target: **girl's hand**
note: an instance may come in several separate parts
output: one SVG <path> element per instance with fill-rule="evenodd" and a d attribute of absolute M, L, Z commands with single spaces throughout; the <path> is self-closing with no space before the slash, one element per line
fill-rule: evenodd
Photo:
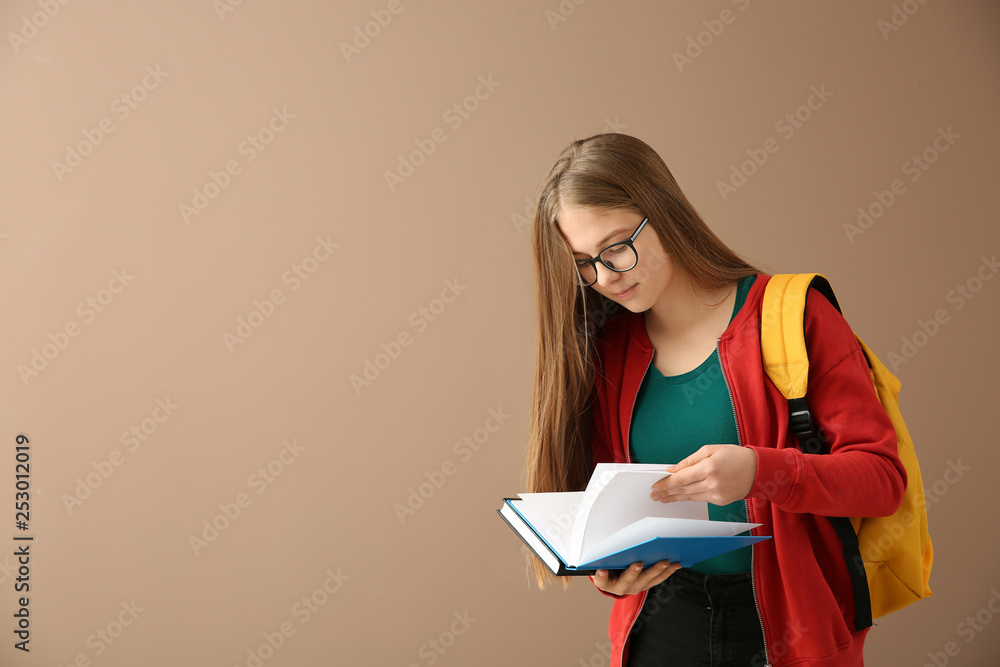
<path fill-rule="evenodd" d="M 628 568 L 613 576 L 606 570 L 598 570 L 593 576 L 593 580 L 596 586 L 606 592 L 617 595 L 632 595 L 640 593 L 664 581 L 682 566 L 678 563 L 672 564 L 668 561 L 664 560 L 643 569 L 641 562 L 635 563 Z"/>
<path fill-rule="evenodd" d="M 652 485 L 651 499 L 666 502 L 685 500 L 706 501 L 716 505 L 725 505 L 746 497 L 751 489 L 757 472 L 757 456 L 754 449 L 731 444 L 714 444 L 703 446 L 695 453 L 666 470 L 674 473 Z"/>

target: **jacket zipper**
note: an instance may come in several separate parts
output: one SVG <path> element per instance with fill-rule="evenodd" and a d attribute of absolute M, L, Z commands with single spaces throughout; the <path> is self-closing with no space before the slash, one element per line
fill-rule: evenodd
<path fill-rule="evenodd" d="M 639 607 L 626 633 L 618 660 L 619 665 L 623 665 L 624 654 L 625 648 L 629 640 L 629 636 L 642 611 L 645 601 L 648 596 L 648 590 L 643 592 Z M 633 398 L 631 409 L 629 415 L 629 424 L 626 432 L 625 447 L 626 462 L 631 464 L 630 453 L 630 445 L 631 423 L 638 394 L 638 390 Z M 647 365 L 640 380 L 640 386 L 653 360 L 654 351 L 647 360 Z"/>
<path fill-rule="evenodd" d="M 755 575 L 756 545 L 751 545 L 751 581 L 755 607 L 760 625 L 764 650 L 764 667 L 770 667 L 767 652 L 767 642 L 757 592 L 757 584 Z M 736 424 L 737 444 L 743 447 L 740 437 L 740 429 L 731 388 L 726 373 L 721 354 L 721 339 L 717 339 L 716 349 L 724 382 L 729 396 L 735 424 Z M 748 515 L 748 521 L 752 523 L 752 519 L 749 515 L 749 502 L 744 498 L 745 509 Z"/>

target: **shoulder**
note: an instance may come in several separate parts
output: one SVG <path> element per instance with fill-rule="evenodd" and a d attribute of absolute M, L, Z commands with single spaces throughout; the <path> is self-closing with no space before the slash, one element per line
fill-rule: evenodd
<path fill-rule="evenodd" d="M 806 300 L 804 320 L 804 331 L 811 364 L 821 367 L 834 365 L 850 355 L 862 352 L 851 326 L 835 305 L 829 301 L 825 295 L 815 288 L 810 288 Z"/>
<path fill-rule="evenodd" d="M 860 361 L 863 354 L 852 327 L 835 304 L 836 296 L 832 302 L 814 283 L 808 290 L 805 301 L 802 328 L 810 364 L 810 374 L 817 372 L 821 373 L 854 354 Z M 797 327 L 795 323 L 786 321 L 796 310 L 783 311 L 793 304 L 787 303 L 779 307 L 776 302 L 766 300 L 764 293 L 774 275 L 760 274 L 751 289 L 748 300 L 752 305 L 749 317 L 757 320 L 759 328 L 750 327 L 748 332 L 757 335 L 765 328 L 781 328 L 783 338 L 792 335 Z M 820 283 L 825 291 L 828 284 Z"/>

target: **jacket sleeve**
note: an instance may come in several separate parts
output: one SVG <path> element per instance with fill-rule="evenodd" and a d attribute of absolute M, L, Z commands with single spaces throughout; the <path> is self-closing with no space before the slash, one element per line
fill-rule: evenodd
<path fill-rule="evenodd" d="M 906 472 L 898 457 L 895 431 L 876 394 L 867 362 L 851 328 L 834 306 L 815 290 L 811 290 L 806 304 L 805 333 L 810 360 L 806 397 L 817 432 L 826 438 L 830 454 L 808 454 L 802 452 L 788 426 L 787 403 L 776 411 L 779 437 L 785 441 L 776 447 L 757 447 L 758 469 L 749 497 L 765 498 L 784 511 L 810 513 L 827 516 L 889 516 L 899 507 L 906 484 Z"/>

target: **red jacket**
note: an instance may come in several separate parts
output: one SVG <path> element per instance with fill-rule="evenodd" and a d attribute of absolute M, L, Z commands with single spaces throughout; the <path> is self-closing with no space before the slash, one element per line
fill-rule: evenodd
<path fill-rule="evenodd" d="M 829 441 L 829 455 L 802 454 L 788 426 L 788 403 L 764 374 L 760 352 L 761 298 L 769 276 L 759 275 L 748 293 L 747 300 L 718 341 L 719 358 L 732 398 L 740 445 L 754 448 L 759 458 L 756 477 L 747 499 L 748 521 L 763 524 L 753 533 L 773 537 L 753 546 L 752 575 L 769 665 L 823 666 L 863 665 L 862 648 L 867 629 L 855 633 L 853 594 L 840 542 L 826 516 L 887 516 L 899 507 L 906 482 L 905 470 L 897 457 L 895 432 L 876 395 L 865 358 L 847 322 L 827 300 L 813 290 L 807 301 L 805 331 L 810 360 L 807 397 L 813 417 Z M 624 313 L 611 319 L 596 341 L 596 400 L 592 406 L 594 462 L 629 462 L 628 436 L 636 395 L 654 356 L 642 314 Z M 615 667 L 626 662 L 628 636 L 646 598 L 646 593 L 614 597 L 609 629 Z"/>

